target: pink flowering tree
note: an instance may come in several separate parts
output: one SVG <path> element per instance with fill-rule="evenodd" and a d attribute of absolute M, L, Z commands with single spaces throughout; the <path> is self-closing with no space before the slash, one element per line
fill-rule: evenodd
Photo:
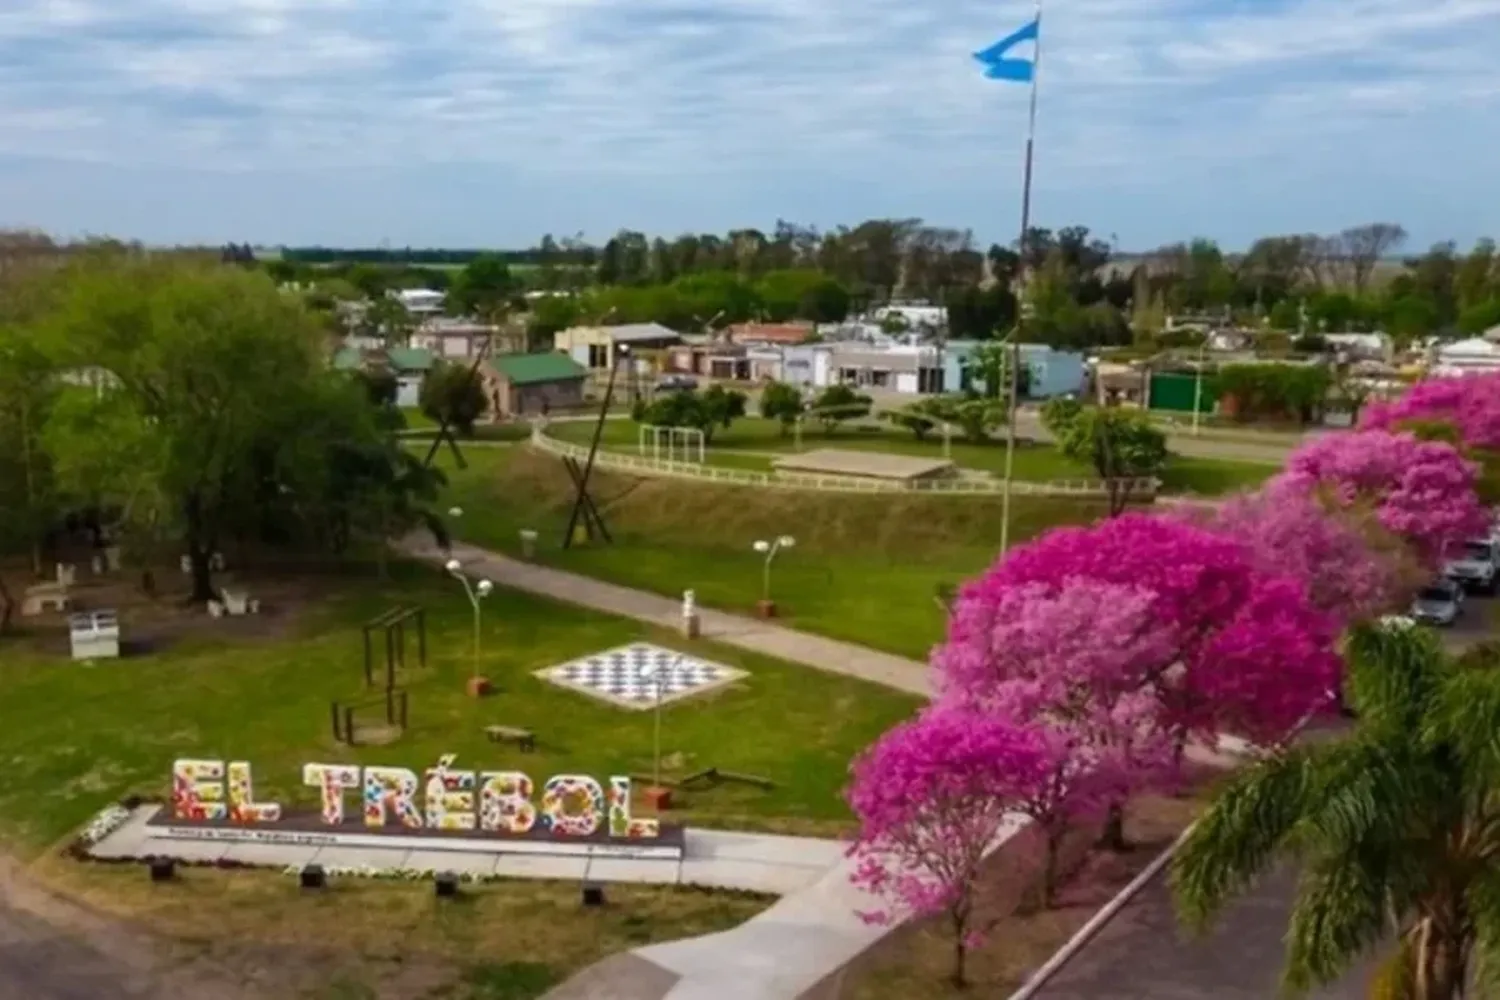
<path fill-rule="evenodd" d="M 1022 806 L 1044 815 L 1057 830 L 1066 822 L 1073 802 L 1060 778 L 1063 764 L 1054 756 L 1066 747 L 1048 740 L 1042 731 L 995 714 L 936 705 L 915 719 L 891 729 L 855 760 L 846 797 L 861 825 L 849 853 L 856 862 L 853 882 L 884 900 L 884 909 L 859 914 L 870 923 L 890 923 L 903 914 L 945 916 L 954 935 L 952 979 L 963 986 L 967 952 L 982 939 L 983 928 L 974 926 L 975 886 L 985 854 L 997 843 L 1012 812 Z"/>
<path fill-rule="evenodd" d="M 1456 430 L 1461 441 L 1468 447 L 1500 452 L 1500 373 L 1482 373 L 1459 377 L 1430 379 L 1419 382 L 1394 401 L 1368 404 L 1362 412 L 1359 425 L 1362 430 L 1398 431 L 1414 423 L 1437 422 L 1449 424 Z"/>
<path fill-rule="evenodd" d="M 1294 489 L 1270 489 L 1239 495 L 1217 506 L 1185 515 L 1198 524 L 1246 546 L 1255 568 L 1266 574 L 1286 574 L 1304 583 L 1311 606 L 1335 618 L 1341 630 L 1392 610 L 1418 581 L 1411 578 L 1409 562 L 1391 537 L 1374 525 L 1362 526 L 1354 512 L 1330 511 L 1307 494 Z"/>
<path fill-rule="evenodd" d="M 1134 513 L 1086 527 L 1057 528 L 1012 551 L 980 578 L 963 586 L 956 599 L 948 637 L 936 655 L 941 665 L 955 659 L 957 675 L 974 671 L 960 661 L 994 648 L 986 631 L 994 627 L 993 609 L 1009 591 L 1057 595 L 1080 580 L 1135 589 L 1150 595 L 1151 616 L 1169 648 L 1140 677 L 1141 688 L 1156 697 L 1158 725 L 1171 734 L 1179 756 L 1189 736 L 1232 731 L 1252 739 L 1276 738 L 1331 696 L 1341 670 L 1334 649 L 1338 623 L 1312 606 L 1301 581 L 1260 571 L 1242 542 L 1178 519 Z"/>
<path fill-rule="evenodd" d="M 1453 446 L 1444 442 L 1419 440 L 1412 434 L 1372 430 L 1322 435 L 1302 445 L 1289 456 L 1285 470 L 1267 485 L 1274 493 L 1313 496 L 1337 509 L 1369 508 L 1381 527 L 1404 540 L 1427 569 L 1436 568 L 1447 549 L 1488 530 L 1491 518 L 1479 500 L 1477 469 Z"/>
<path fill-rule="evenodd" d="M 971 591 L 955 610 L 948 641 L 934 653 L 943 702 L 1040 722 L 1075 741 L 1094 766 L 1100 794 L 1106 798 L 1107 818 L 1101 844 L 1114 850 L 1126 847 L 1122 811 L 1129 795 L 1159 782 L 1171 769 L 1173 746 L 1166 729 L 1160 725 L 1153 681 L 1177 656 L 1177 631 L 1157 618 L 1153 593 L 1141 588 L 1082 578 L 1066 581 L 1055 592 L 1042 584 Z"/>

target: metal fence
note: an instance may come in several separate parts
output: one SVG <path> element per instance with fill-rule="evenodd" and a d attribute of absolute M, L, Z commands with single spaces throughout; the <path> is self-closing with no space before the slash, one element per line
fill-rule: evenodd
<path fill-rule="evenodd" d="M 765 472 L 632 455 L 600 448 L 594 459 L 598 467 L 640 476 L 674 478 L 762 488 L 849 493 L 919 493 L 953 495 L 999 495 L 1003 490 L 1002 480 L 986 478 L 957 478 L 898 480 L 784 471 Z M 1099 500 L 1107 496 L 1106 484 L 1100 480 L 1055 480 L 1043 482 L 1012 480 L 1012 495 Z M 539 426 L 532 429 L 531 445 L 546 453 L 586 460 L 589 448 L 546 436 Z M 1153 498 L 1159 485 L 1155 478 L 1130 480 L 1129 495 L 1140 500 Z"/>

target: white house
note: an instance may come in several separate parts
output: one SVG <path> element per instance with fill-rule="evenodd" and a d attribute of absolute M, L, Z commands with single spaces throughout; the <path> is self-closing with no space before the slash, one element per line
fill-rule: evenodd
<path fill-rule="evenodd" d="M 430 289 L 400 289 L 388 293 L 398 300 L 407 311 L 415 316 L 429 316 L 439 314 L 443 311 L 446 296 L 444 292 Z"/>
<path fill-rule="evenodd" d="M 1436 363 L 1433 374 L 1459 374 L 1471 372 L 1500 370 L 1500 346 L 1481 336 L 1438 347 L 1436 354 Z"/>

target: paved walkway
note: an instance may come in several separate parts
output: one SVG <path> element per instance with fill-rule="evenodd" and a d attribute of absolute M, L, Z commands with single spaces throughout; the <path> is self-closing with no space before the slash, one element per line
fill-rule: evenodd
<path fill-rule="evenodd" d="M 700 608 L 701 637 L 727 645 L 825 671 L 850 676 L 921 696 L 931 696 L 930 670 L 920 662 L 742 616 Z M 679 601 L 533 563 L 525 562 L 456 541 L 451 553 L 472 576 L 488 578 L 495 583 L 673 630 L 681 626 L 681 605 Z M 418 536 L 402 542 L 403 551 L 426 562 L 442 564 L 450 554 Z"/>

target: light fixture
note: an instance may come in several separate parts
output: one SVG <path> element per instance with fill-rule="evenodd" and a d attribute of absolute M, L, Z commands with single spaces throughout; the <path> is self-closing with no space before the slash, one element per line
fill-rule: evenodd
<path fill-rule="evenodd" d="M 459 574 L 463 566 L 458 559 L 450 559 L 445 564 L 445 570 L 451 574 Z"/>
<path fill-rule="evenodd" d="M 494 585 L 489 579 L 481 579 L 476 585 L 476 592 L 481 597 L 487 597 L 493 590 Z"/>
<path fill-rule="evenodd" d="M 457 518 L 463 516 L 463 508 L 456 506 L 449 508 L 448 515 L 451 517 Z"/>

